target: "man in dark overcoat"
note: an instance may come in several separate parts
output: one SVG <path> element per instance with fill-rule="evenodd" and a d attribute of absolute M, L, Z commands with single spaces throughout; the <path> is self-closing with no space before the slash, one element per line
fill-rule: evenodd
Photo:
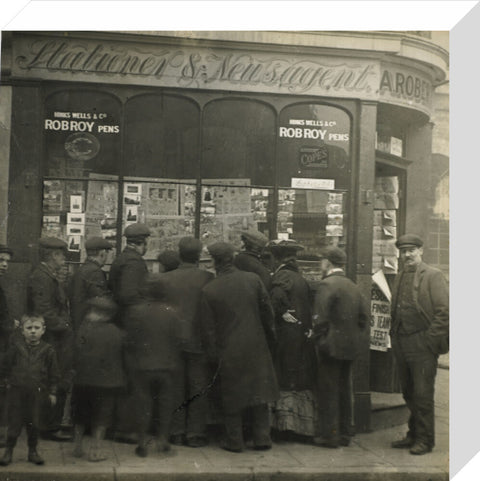
<path fill-rule="evenodd" d="M 113 294 L 114 299 L 119 307 L 119 311 L 117 315 L 117 321 L 120 326 L 124 327 L 125 320 L 128 315 L 128 310 L 143 301 L 142 288 L 148 274 L 147 266 L 143 257 L 146 253 L 150 234 L 149 228 L 141 223 L 135 223 L 125 227 L 126 246 L 122 252 L 112 263 L 109 276 L 109 287 Z M 136 399 L 132 392 L 117 398 L 117 407 L 116 432 L 117 440 L 136 441 L 136 429 L 135 420 L 132 414 L 135 408 Z M 133 385 L 132 372 L 134 359 L 127 355 L 126 364 L 128 383 L 129 388 Z"/>
<path fill-rule="evenodd" d="M 208 400 L 205 390 L 209 383 L 208 368 L 206 358 L 201 341 L 200 312 L 200 297 L 202 288 L 215 277 L 212 273 L 198 267 L 202 245 L 200 241 L 193 237 L 183 237 L 178 244 L 180 260 L 180 265 L 175 269 L 164 273 L 163 277 L 166 287 L 166 301 L 174 306 L 177 310 L 180 318 L 185 344 L 183 348 L 183 355 L 173 380 L 176 410 L 173 416 L 171 430 L 173 444 L 186 444 L 191 447 L 200 447 L 207 444 L 207 437 L 206 428 L 208 409 Z"/>
<path fill-rule="evenodd" d="M 354 431 L 354 399 L 352 373 L 353 362 L 362 350 L 369 350 L 368 339 L 369 312 L 365 301 L 357 285 L 345 276 L 344 267 L 346 260 L 345 252 L 337 247 L 330 246 L 323 249 L 321 264 L 323 279 L 319 284 L 314 304 L 313 317 L 313 340 L 318 362 L 319 416 L 321 420 L 323 438 L 319 437 L 313 438 L 316 444 L 334 449 L 341 445 L 348 446 Z"/>
<path fill-rule="evenodd" d="M 126 227 L 123 234 L 126 238 L 126 246 L 120 255 L 113 262 L 110 270 L 109 279 L 109 287 L 113 294 L 114 298 L 120 309 L 120 318 L 124 315 L 127 308 L 140 302 L 142 298 L 141 291 L 142 286 L 148 273 L 147 265 L 143 257 L 147 253 L 148 238 L 150 235 L 150 231 L 148 227 L 141 223 L 135 223 Z"/>
<path fill-rule="evenodd" d="M 271 449 L 268 403 L 277 401 L 279 393 L 269 345 L 274 345 L 275 339 L 273 312 L 268 294 L 259 276 L 253 273 L 240 271 L 233 266 L 234 249 L 230 244 L 219 242 L 208 247 L 214 261 L 217 277 L 204 287 L 202 293 L 202 322 L 206 351 L 210 360 L 218 362 L 219 376 L 226 438 L 223 449 L 239 453 L 243 448 L 242 421 L 242 411 L 251 406 L 252 416 L 253 441 L 255 449 Z"/>
<path fill-rule="evenodd" d="M 256 273 L 261 279 L 268 292 L 270 290 L 271 280 L 271 274 L 268 268 L 263 263 L 261 259 L 263 249 L 269 240 L 265 235 L 258 231 L 250 230 L 241 233 L 241 240 L 243 241 L 244 249 L 235 256 L 234 262 L 234 266 L 241 270 Z"/>
<path fill-rule="evenodd" d="M 423 248 L 423 240 L 415 234 L 406 234 L 397 239 L 396 246 L 400 252 L 401 269 L 396 278 L 392 290 L 392 326 L 391 330 L 392 348 L 396 360 L 403 395 L 411 414 L 408 423 L 409 430 L 405 438 L 392 443 L 393 448 L 410 448 L 410 454 L 422 455 L 432 451 L 434 444 L 434 387 L 439 354 L 448 353 L 449 329 L 449 299 L 448 286 L 442 272 L 422 262 Z"/>
<path fill-rule="evenodd" d="M 85 263 L 80 266 L 72 278 L 70 297 L 70 305 L 73 324 L 75 331 L 79 328 L 88 309 L 88 301 L 96 297 L 103 297 L 111 295 L 107 282 L 106 274 L 102 269 L 106 262 L 108 257 L 108 253 L 112 250 L 112 246 L 107 240 L 100 237 L 93 237 L 86 240 L 85 245 L 87 256 Z"/>
<path fill-rule="evenodd" d="M 46 414 L 45 426 L 41 427 L 43 436 L 50 439 L 59 440 L 71 439 L 70 435 L 61 429 L 61 424 L 67 399 L 67 395 L 71 390 L 73 378 L 73 350 L 74 338 L 68 300 L 64 283 L 60 279 L 66 263 L 67 244 L 62 240 L 52 237 L 47 237 L 39 239 L 40 255 L 40 263 L 31 274 L 28 285 L 28 294 L 27 298 L 29 311 L 33 314 L 44 317 L 46 328 L 44 338 L 46 342 L 52 345 L 56 352 L 60 374 L 60 381 L 58 385 L 56 405 Z"/>

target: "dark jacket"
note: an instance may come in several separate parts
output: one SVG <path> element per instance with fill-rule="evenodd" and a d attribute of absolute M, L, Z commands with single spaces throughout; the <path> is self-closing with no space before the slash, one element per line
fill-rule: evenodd
<path fill-rule="evenodd" d="M 106 276 L 100 265 L 92 259 L 87 259 L 85 263 L 79 267 L 77 271 L 74 275 L 71 282 L 70 300 L 71 316 L 75 330 L 77 330 L 82 322 L 88 308 L 87 301 L 98 296 L 107 296 L 111 294 L 108 288 Z"/>
<path fill-rule="evenodd" d="M 281 390 L 292 390 L 299 391 L 312 388 L 314 381 L 313 373 L 314 355 L 312 345 L 306 335 L 312 326 L 311 311 L 311 292 L 308 283 L 302 276 L 295 261 L 291 261 L 279 267 L 272 277 L 271 299 L 275 314 L 275 324 L 277 335 L 277 344 L 274 359 L 278 381 Z M 298 322 L 288 322 L 282 317 L 288 311 Z"/>
<path fill-rule="evenodd" d="M 256 274 L 240 271 L 231 265 L 219 271 L 217 277 L 205 286 L 202 293 L 202 324 L 206 350 L 210 359 L 219 361 L 220 383 L 224 409 L 231 412 L 237 412 L 245 407 L 274 401 L 278 399 L 279 394 L 269 346 L 275 342 L 275 333 L 272 307 L 267 293 L 260 279 Z"/>
<path fill-rule="evenodd" d="M 113 294 L 115 300 L 119 306 L 129 306 L 138 303 L 143 299 L 140 291 L 148 273 L 147 266 L 142 256 L 133 249 L 127 246 L 119 256 L 113 262 L 110 270 L 109 279 L 109 287 Z"/>
<path fill-rule="evenodd" d="M 4 291 L 0 285 L 0 352 L 2 352 L 6 349 L 8 341 L 10 335 L 13 330 L 13 323 L 10 317 L 7 301 Z"/>
<path fill-rule="evenodd" d="M 364 346 L 368 350 L 368 337 L 369 315 L 366 303 L 357 285 L 352 281 L 341 271 L 336 271 L 327 276 L 319 283 L 314 305 L 313 317 L 314 331 L 314 341 L 317 352 L 339 360 L 354 360 Z"/>
<path fill-rule="evenodd" d="M 69 311 L 68 299 L 64 288 L 50 268 L 45 264 L 41 263 L 36 268 L 31 275 L 29 280 L 27 300 L 29 304 L 29 309 L 36 314 L 44 317 L 47 331 L 58 332 L 70 331 L 72 329 Z"/>
<path fill-rule="evenodd" d="M 419 313 L 418 320 L 418 330 L 426 331 L 427 341 L 432 349 L 437 354 L 448 352 L 449 320 L 449 293 L 447 283 L 441 271 L 422 262 L 417 268 L 414 278 L 413 287 L 413 299 Z M 392 322 L 391 335 L 395 335 L 398 331 L 399 323 L 396 317 L 396 312 L 399 288 L 399 284 L 402 276 L 402 271 L 396 277 L 392 289 Z"/>
<path fill-rule="evenodd" d="M 185 341 L 184 350 L 190 352 L 194 352 L 199 353 L 203 351 L 201 343 L 200 308 L 201 289 L 210 281 L 215 277 L 212 273 L 198 268 L 195 264 L 181 263 L 177 269 L 165 273 L 161 276 L 166 282 L 167 293 L 166 291 L 165 301 L 176 308 L 181 321 L 182 329 L 182 337 Z"/>
<path fill-rule="evenodd" d="M 77 385 L 111 388 L 121 387 L 125 385 L 124 352 L 126 338 L 124 332 L 110 322 L 92 322 L 87 320 L 82 323 L 76 334 L 74 365 L 76 371 L 74 382 Z"/>
<path fill-rule="evenodd" d="M 170 370 L 175 369 L 180 361 L 180 357 L 182 342 L 179 317 L 175 308 L 161 301 L 145 299 L 140 303 L 129 308 L 125 318 L 125 328 L 127 332 L 127 350 L 131 365 L 137 370 Z"/>
<path fill-rule="evenodd" d="M 37 346 L 29 346 L 25 341 L 23 337 L 17 336 L 13 336 L 12 341 L 0 366 L 0 379 L 13 386 L 22 387 L 27 387 L 47 392 L 51 394 L 56 394 L 57 388 L 60 378 L 55 351 L 52 346 L 41 340 Z"/>
<path fill-rule="evenodd" d="M 252 252 L 248 251 L 242 251 L 235 256 L 234 262 L 234 266 L 243 271 L 256 273 L 261 279 L 267 291 L 270 291 L 271 283 L 271 276 L 270 272 L 260 260 L 260 256 Z"/>

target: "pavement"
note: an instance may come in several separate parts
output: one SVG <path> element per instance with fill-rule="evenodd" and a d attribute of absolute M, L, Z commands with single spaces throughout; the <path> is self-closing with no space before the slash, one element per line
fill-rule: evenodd
<path fill-rule="evenodd" d="M 447 481 L 449 477 L 449 376 L 448 357 L 437 373 L 435 403 L 436 415 L 436 446 L 432 452 L 422 456 L 411 455 L 407 450 L 391 449 L 390 441 L 402 438 L 407 430 L 406 424 L 356 435 L 351 446 L 337 449 L 328 449 L 302 443 L 285 442 L 275 443 L 270 451 L 256 451 L 248 449 L 238 454 L 222 451 L 215 442 L 205 448 L 174 447 L 170 453 L 156 453 L 152 447 L 147 458 L 139 458 L 134 453 L 134 445 L 106 441 L 108 460 L 97 463 L 72 457 L 73 443 L 41 441 L 38 449 L 47 463 L 43 466 L 36 466 L 27 462 L 26 441 L 23 434 L 14 452 L 13 463 L 7 467 L 0 467 L 0 481 L 61 481 L 92 480 L 119 481 L 123 480 L 188 481 L 341 481 L 359 480 L 366 481 L 421 481 Z M 86 449 L 90 440 L 87 436 L 85 443 Z"/>

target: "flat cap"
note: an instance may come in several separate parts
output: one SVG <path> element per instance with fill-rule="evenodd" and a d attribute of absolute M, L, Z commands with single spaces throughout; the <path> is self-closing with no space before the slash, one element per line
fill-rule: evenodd
<path fill-rule="evenodd" d="M 178 251 L 166 249 L 158 254 L 157 259 L 163 266 L 166 272 L 174 270 L 180 265 L 180 259 Z"/>
<path fill-rule="evenodd" d="M 124 231 L 124 236 L 127 238 L 143 238 L 147 237 L 151 235 L 150 230 L 145 224 L 139 223 L 135 223 L 126 227 Z"/>
<path fill-rule="evenodd" d="M 118 306 L 111 297 L 107 296 L 97 296 L 88 300 L 87 303 L 88 306 L 104 311 L 113 313 L 117 311 Z"/>
<path fill-rule="evenodd" d="M 44 248 L 51 249 L 62 249 L 66 250 L 68 247 L 67 243 L 60 239 L 53 237 L 44 237 L 39 239 L 39 245 Z"/>
<path fill-rule="evenodd" d="M 274 252 L 296 252 L 304 249 L 304 247 L 296 241 L 292 239 L 277 239 L 269 241 L 265 248 Z"/>
<path fill-rule="evenodd" d="M 414 234 L 405 234 L 401 236 L 400 236 L 396 242 L 395 244 L 398 249 L 410 247 L 422 247 L 424 243 L 423 242 L 423 241 L 418 235 Z"/>
<path fill-rule="evenodd" d="M 96 250 L 105 249 L 109 250 L 113 248 L 113 246 L 105 239 L 101 237 L 92 237 L 88 239 L 87 239 L 85 243 L 85 249 L 88 250 Z"/>
<path fill-rule="evenodd" d="M 234 247 L 230 244 L 225 242 L 217 242 L 212 244 L 207 247 L 208 251 L 212 257 L 217 258 L 232 257 L 235 251 Z"/>
<path fill-rule="evenodd" d="M 321 249 L 321 256 L 329 261 L 336 266 L 342 266 L 346 264 L 346 254 L 344 250 L 338 247 L 333 246 L 329 246 Z"/>
<path fill-rule="evenodd" d="M 7 245 L 1 244 L 0 245 L 0 254 L 5 253 L 10 254 L 8 255 L 13 256 L 13 250 L 8 247 Z"/>
<path fill-rule="evenodd" d="M 240 237 L 246 242 L 260 247 L 264 247 L 267 243 L 268 242 L 268 238 L 262 233 L 258 231 L 250 230 L 249 231 L 241 232 Z"/>

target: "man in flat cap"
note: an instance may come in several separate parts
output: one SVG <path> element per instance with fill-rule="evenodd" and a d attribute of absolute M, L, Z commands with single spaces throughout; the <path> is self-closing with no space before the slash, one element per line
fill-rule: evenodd
<path fill-rule="evenodd" d="M 275 337 L 272 307 L 266 290 L 258 275 L 240 270 L 233 266 L 234 247 L 224 242 L 219 242 L 207 247 L 213 259 L 217 276 L 202 289 L 201 312 L 202 330 L 207 355 L 210 361 L 218 365 L 220 388 L 226 438 L 221 448 L 234 452 L 241 452 L 244 444 L 242 430 L 242 411 L 251 408 L 254 449 L 271 449 L 271 442 L 268 403 L 278 400 L 278 388 L 269 346 L 274 345 Z"/>
<path fill-rule="evenodd" d="M 143 258 L 147 250 L 148 238 L 150 235 L 150 230 L 145 224 L 139 223 L 135 223 L 126 227 L 124 234 L 126 238 L 126 246 L 120 255 L 113 262 L 110 270 L 109 285 L 115 300 L 120 307 L 122 316 L 126 308 L 137 303 L 141 300 L 141 295 L 140 290 L 148 272 L 147 266 Z"/>
<path fill-rule="evenodd" d="M 102 297 L 112 295 L 108 287 L 106 275 L 102 268 L 106 263 L 109 253 L 112 249 L 112 245 L 105 239 L 101 237 L 92 237 L 86 240 L 85 245 L 87 256 L 85 263 L 79 267 L 73 277 L 71 286 L 70 299 L 71 314 L 75 331 L 78 329 L 88 309 L 88 301 L 93 298 L 98 297 Z"/>
<path fill-rule="evenodd" d="M 44 336 L 45 341 L 52 345 L 56 352 L 61 378 L 58 388 L 56 405 L 50 409 L 46 416 L 45 424 L 42 428 L 42 433 L 45 438 L 57 440 L 66 440 L 72 437 L 61 429 L 62 420 L 68 393 L 71 389 L 73 377 L 73 332 L 69 309 L 69 305 L 65 287 L 61 279 L 62 271 L 65 267 L 66 261 L 67 244 L 63 240 L 52 237 L 46 237 L 39 240 L 39 253 L 40 263 L 31 274 L 28 285 L 28 293 L 27 298 L 29 311 L 33 314 L 44 317 L 46 329 Z"/>
<path fill-rule="evenodd" d="M 397 239 L 396 246 L 400 252 L 400 260 L 401 268 L 395 280 L 392 290 L 391 316 L 392 320 L 391 334 L 392 346 L 396 361 L 403 395 L 410 412 L 406 438 L 391 443 L 394 448 L 409 448 L 411 454 L 422 455 L 432 451 L 434 444 L 434 386 L 439 355 L 448 352 L 449 330 L 449 295 L 447 283 L 441 271 L 425 264 L 422 260 L 423 250 L 423 240 L 415 234 L 406 234 Z"/>
<path fill-rule="evenodd" d="M 262 263 L 261 258 L 263 249 L 269 240 L 265 235 L 258 231 L 250 230 L 241 233 L 240 237 L 243 242 L 244 250 L 235 255 L 234 264 L 238 269 L 249 272 L 253 272 L 259 275 L 268 292 L 270 290 L 271 278 L 270 270 Z"/>
<path fill-rule="evenodd" d="M 4 291 L 0 283 L 0 362 L 2 361 L 7 349 L 10 336 L 14 327 L 14 323 L 10 316 L 7 299 Z M 10 261 L 13 255 L 13 251 L 6 245 L 0 244 L 0 278 L 4 276 L 7 273 Z M 6 406 L 3 392 L 0 396 L 0 445 L 5 445 L 7 420 L 6 417 Z"/>
<path fill-rule="evenodd" d="M 125 227 L 126 246 L 122 252 L 112 263 L 109 278 L 109 287 L 119 308 L 117 320 L 121 327 L 124 327 L 125 321 L 128 317 L 128 310 L 143 301 L 142 288 L 148 273 L 147 265 L 143 257 L 147 250 L 148 237 L 150 236 L 150 230 L 145 224 L 135 223 Z M 120 398 L 117 407 L 117 416 L 116 435 L 118 440 L 133 441 L 137 436 L 133 434 L 136 429 L 132 415 L 134 411 L 136 399 L 132 392 Z M 127 376 L 132 369 L 134 359 L 127 359 Z M 132 379 L 129 379 L 129 384 L 132 385 Z"/>
<path fill-rule="evenodd" d="M 313 340 L 317 358 L 319 418 L 320 423 L 318 435 L 314 440 L 316 444 L 330 448 L 337 448 L 341 445 L 348 446 L 354 433 L 354 420 L 352 415 L 354 408 L 352 373 L 353 362 L 362 350 L 368 352 L 368 338 L 369 316 L 367 305 L 357 285 L 345 275 L 346 254 L 341 248 L 330 246 L 322 250 L 321 267 L 323 278 L 318 287 L 313 310 Z"/>
<path fill-rule="evenodd" d="M 200 316 L 199 312 L 201 289 L 215 277 L 212 273 L 198 267 L 202 246 L 201 241 L 193 237 L 183 237 L 178 244 L 178 250 L 180 261 L 178 268 L 164 273 L 162 277 L 165 282 L 166 290 L 166 301 L 175 307 L 182 322 L 183 337 L 185 341 L 183 348 L 183 357 L 179 361 L 173 381 L 176 408 L 185 403 L 184 408 L 177 410 L 173 416 L 171 428 L 171 439 L 173 444 L 185 444 L 191 447 L 200 447 L 207 444 L 207 436 L 206 429 L 208 409 L 208 399 L 204 391 L 209 383 L 207 362 L 201 340 Z"/>

